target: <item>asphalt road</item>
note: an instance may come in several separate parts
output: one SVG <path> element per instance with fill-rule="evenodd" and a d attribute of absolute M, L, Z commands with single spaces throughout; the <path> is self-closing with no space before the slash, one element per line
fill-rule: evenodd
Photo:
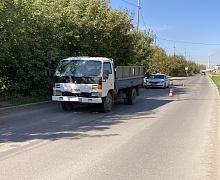
<path fill-rule="evenodd" d="M 22 106 L 18 108 L 9 108 L 0 110 L 0 180 L 24 180 L 28 179 L 49 180 L 59 180 L 63 179 L 74 180 L 175 180 L 219 180 L 219 95 L 215 86 L 207 76 L 196 75 L 191 77 L 174 78 L 173 97 L 168 97 L 169 89 L 141 89 L 141 96 L 139 96 L 135 105 L 124 105 L 122 101 L 117 101 L 113 110 L 109 113 L 98 113 L 87 107 L 78 107 L 70 111 L 63 111 L 58 102 L 50 102 L 29 106 Z"/>

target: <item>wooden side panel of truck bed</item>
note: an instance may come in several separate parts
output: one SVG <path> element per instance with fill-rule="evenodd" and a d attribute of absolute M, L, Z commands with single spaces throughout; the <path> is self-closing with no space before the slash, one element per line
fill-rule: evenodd
<path fill-rule="evenodd" d="M 127 78 L 137 77 L 141 76 L 142 78 L 144 75 L 144 67 L 142 66 L 117 66 L 116 69 L 116 79 L 119 79 L 117 80 Z"/>
<path fill-rule="evenodd" d="M 144 69 L 144 67 L 142 66 L 117 66 L 116 69 L 116 73 L 115 88 L 118 89 L 126 88 L 141 85 L 143 83 Z"/>

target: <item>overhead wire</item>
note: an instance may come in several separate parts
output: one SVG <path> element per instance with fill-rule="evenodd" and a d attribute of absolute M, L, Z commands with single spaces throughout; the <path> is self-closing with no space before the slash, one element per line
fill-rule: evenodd
<path fill-rule="evenodd" d="M 160 44 L 162 46 L 166 49 L 171 49 L 174 47 L 170 48 L 166 47 L 160 40 L 168 41 L 176 43 L 177 42 L 179 43 L 199 45 L 215 46 L 220 46 L 220 43 L 212 43 L 196 42 L 186 41 L 174 40 L 170 39 L 158 38 L 157 36 L 155 37 Z M 141 18 L 143 22 L 144 26 L 146 29 L 146 30 L 151 28 L 147 28 L 146 24 L 143 17 L 141 10 L 141 9 L 140 7 L 140 12 Z M 138 7 L 138 5 L 136 5 L 125 0 L 121 0 L 124 2 L 128 4 L 133 6 Z M 178 52 L 180 54 L 176 47 L 174 46 L 176 52 Z"/>
<path fill-rule="evenodd" d="M 126 3 L 136 7 L 138 7 L 138 6 L 127 1 L 123 0 L 121 1 L 124 1 Z"/>
<path fill-rule="evenodd" d="M 147 27 L 144 20 L 143 16 L 141 12 L 141 9 L 140 12 L 141 18 L 146 29 L 147 31 Z"/>
<path fill-rule="evenodd" d="M 166 49 L 173 49 L 173 47 L 167 48 L 169 47 L 167 47 L 162 43 L 161 42 L 157 37 L 156 35 L 156 37 L 157 41 Z"/>
<path fill-rule="evenodd" d="M 143 17 L 141 10 L 140 11 L 141 18 L 146 29 L 146 30 L 149 29 L 151 28 L 147 28 L 146 24 Z M 161 43 L 158 39 L 156 35 L 155 37 L 156 38 L 155 41 L 157 39 L 160 44 L 166 49 L 170 49 L 172 48 L 168 48 Z"/>
<path fill-rule="evenodd" d="M 176 40 L 167 39 L 161 38 L 157 38 L 161 40 L 162 40 L 175 42 L 189 44 L 203 45 L 207 45 L 220 46 L 220 43 L 211 43 L 197 42 L 184 41 Z"/>

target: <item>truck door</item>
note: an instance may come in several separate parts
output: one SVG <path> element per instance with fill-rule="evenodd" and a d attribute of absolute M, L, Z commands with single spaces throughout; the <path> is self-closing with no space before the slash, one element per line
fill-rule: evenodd
<path fill-rule="evenodd" d="M 103 75 L 104 73 L 104 72 L 108 72 L 108 78 L 104 78 L 103 79 L 102 84 L 103 96 L 106 96 L 108 92 L 110 89 L 114 89 L 114 73 L 112 65 L 110 62 L 104 62 L 103 65 Z M 104 77 L 104 75 L 102 76 Z"/>

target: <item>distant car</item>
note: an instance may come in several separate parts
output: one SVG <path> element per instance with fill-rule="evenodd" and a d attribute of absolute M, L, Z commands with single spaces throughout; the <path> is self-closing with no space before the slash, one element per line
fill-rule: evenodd
<path fill-rule="evenodd" d="M 154 74 L 152 75 L 148 78 L 145 77 L 144 79 L 143 86 L 147 88 L 157 87 L 161 88 L 165 88 L 169 87 L 170 83 L 170 81 L 168 77 L 164 74 Z"/>
<path fill-rule="evenodd" d="M 206 73 L 207 72 L 203 71 L 202 70 L 201 75 L 206 75 Z"/>

